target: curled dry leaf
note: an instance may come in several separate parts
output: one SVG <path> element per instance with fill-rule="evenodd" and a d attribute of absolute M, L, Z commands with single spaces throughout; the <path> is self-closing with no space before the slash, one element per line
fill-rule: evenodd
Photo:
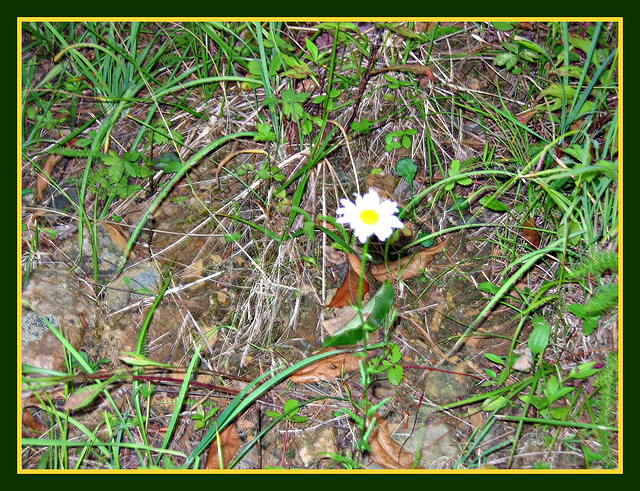
<path fill-rule="evenodd" d="M 388 469 L 412 469 L 414 464 L 414 456 L 408 452 L 397 442 L 393 438 L 388 428 L 388 421 L 377 416 L 377 423 L 370 437 L 369 442 L 371 449 L 371 457 L 374 462 Z"/>
<path fill-rule="evenodd" d="M 234 424 L 228 427 L 220 434 L 218 439 L 215 439 L 209 448 L 205 465 L 205 469 L 220 469 L 219 448 L 222 452 L 222 460 L 223 468 L 227 468 L 241 444 L 236 425 Z"/>
<path fill-rule="evenodd" d="M 537 110 L 536 109 L 532 109 L 520 113 L 516 116 L 519 121 L 524 125 L 528 124 L 529 121 L 537 114 Z"/>
<path fill-rule="evenodd" d="M 350 265 L 349 270 L 342 285 L 337 290 L 332 300 L 326 307 L 331 308 L 340 308 L 357 304 L 358 290 L 359 292 L 360 276 L 359 270 L 360 260 L 354 254 L 350 253 L 348 256 Z M 364 298 L 370 287 L 366 279 L 363 279 L 363 285 L 362 294 Z"/>
<path fill-rule="evenodd" d="M 43 424 L 37 421 L 29 409 L 24 409 L 22 413 L 22 437 L 31 437 L 43 435 L 47 431 L 47 427 Z"/>
<path fill-rule="evenodd" d="M 318 361 L 301 369 L 289 376 L 289 380 L 295 383 L 312 383 L 337 378 L 344 373 L 355 371 L 359 369 L 359 358 L 349 353 L 341 353 Z M 336 351 L 336 348 L 327 348 L 314 354 L 324 353 L 330 351 Z"/>
<path fill-rule="evenodd" d="M 521 227 L 522 231 L 521 234 L 525 241 L 529 243 L 532 247 L 536 249 L 540 247 L 541 237 L 539 231 L 538 233 L 536 222 L 534 218 L 529 218 L 524 221 Z"/>
<path fill-rule="evenodd" d="M 49 155 L 44 164 L 41 173 L 38 173 L 36 180 L 36 201 L 38 202 L 42 201 L 45 192 L 48 187 L 52 172 L 56 165 L 62 160 L 63 156 L 51 154 Z"/>
<path fill-rule="evenodd" d="M 385 263 L 373 265 L 370 269 L 371 275 L 378 281 L 383 282 L 386 280 L 405 280 L 417 275 L 431 262 L 436 255 L 442 252 L 449 239 L 429 248 L 386 264 Z"/>

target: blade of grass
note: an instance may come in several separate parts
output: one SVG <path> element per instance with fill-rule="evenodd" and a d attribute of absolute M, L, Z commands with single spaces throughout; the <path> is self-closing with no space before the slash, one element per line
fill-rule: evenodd
<path fill-rule="evenodd" d="M 194 354 L 186 372 L 184 376 L 184 380 L 177 398 L 175 402 L 175 408 L 170 421 L 162 444 L 159 450 L 164 450 L 168 447 L 176 427 L 185 398 L 188 389 L 190 384 L 192 374 L 196 367 L 199 363 L 200 359 L 199 355 L 200 351 L 200 345 L 196 343 Z M 158 464 L 160 456 L 159 454 L 156 464 Z"/>
<path fill-rule="evenodd" d="M 283 381 L 292 374 L 306 366 L 324 358 L 346 352 L 349 350 L 334 350 L 315 355 L 300 361 L 276 374 L 277 369 L 270 370 L 257 378 L 245 387 L 245 389 L 234 398 L 219 416 L 214 425 L 205 435 L 197 446 L 188 457 L 185 463 L 185 467 L 190 467 L 194 462 L 216 438 L 216 432 L 220 433 L 252 404 L 268 391 Z"/>

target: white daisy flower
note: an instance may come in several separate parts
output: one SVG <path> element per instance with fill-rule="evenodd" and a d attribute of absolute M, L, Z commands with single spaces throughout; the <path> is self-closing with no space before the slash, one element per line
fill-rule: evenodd
<path fill-rule="evenodd" d="M 380 202 L 380 198 L 375 190 L 371 189 L 362 196 L 355 194 L 356 198 L 354 203 L 344 198 L 340 199 L 342 206 L 335 211 L 339 216 L 337 222 L 343 224 L 348 224 L 353 230 L 355 235 L 361 243 L 365 243 L 368 238 L 374 234 L 383 242 L 390 237 L 394 229 L 400 229 L 404 227 L 403 223 L 396 215 L 398 211 L 397 203 L 388 199 Z"/>

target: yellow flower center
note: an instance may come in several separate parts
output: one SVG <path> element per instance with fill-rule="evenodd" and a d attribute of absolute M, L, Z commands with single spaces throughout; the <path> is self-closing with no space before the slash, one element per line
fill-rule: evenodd
<path fill-rule="evenodd" d="M 369 209 L 365 210 L 363 210 L 360 214 L 360 220 L 367 225 L 373 225 L 377 223 L 379 219 L 379 215 L 377 211 Z"/>

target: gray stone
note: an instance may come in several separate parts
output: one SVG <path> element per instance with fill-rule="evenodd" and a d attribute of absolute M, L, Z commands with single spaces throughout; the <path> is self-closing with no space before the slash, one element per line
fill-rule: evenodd
<path fill-rule="evenodd" d="M 455 432 L 444 423 L 426 424 L 413 429 L 410 434 L 407 430 L 400 430 L 394 433 L 394 437 L 397 441 L 402 442 L 405 449 L 410 453 L 414 453 L 419 450 L 419 458 L 418 467 L 424 469 L 429 469 L 448 468 L 445 464 L 447 462 L 458 454 L 458 447 Z"/>
<path fill-rule="evenodd" d="M 57 329 L 74 348 L 78 349 L 81 345 L 86 325 L 92 325 L 96 315 L 96 306 L 91 294 L 82 288 L 83 284 L 66 267 L 53 265 L 43 265 L 33 270 L 28 282 L 23 289 L 22 296 L 22 362 L 30 365 L 52 370 L 60 370 L 64 368 L 65 358 L 63 344 L 55 335 L 47 323 Z"/>
<path fill-rule="evenodd" d="M 427 398 L 438 403 L 444 403 L 453 402 L 467 396 L 472 388 L 472 379 L 462 374 L 465 372 L 463 363 L 457 366 L 447 365 L 440 367 L 444 370 L 458 373 L 448 373 L 437 371 L 432 371 L 426 378 L 426 394 Z"/>
<path fill-rule="evenodd" d="M 150 293 L 157 293 L 161 283 L 159 272 L 151 262 L 145 261 L 126 270 L 117 278 L 108 284 L 105 295 L 105 307 L 110 310 L 118 310 L 141 300 L 152 297 Z M 148 290 L 147 294 L 144 290 Z"/>

